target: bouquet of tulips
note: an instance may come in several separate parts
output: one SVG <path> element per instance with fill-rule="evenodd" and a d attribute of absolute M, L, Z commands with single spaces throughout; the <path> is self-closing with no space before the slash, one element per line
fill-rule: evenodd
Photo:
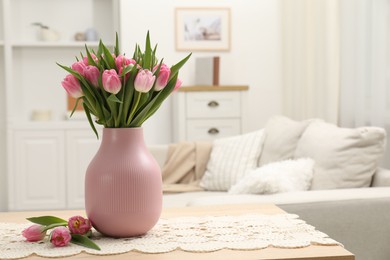
<path fill-rule="evenodd" d="M 76 103 L 71 115 L 72 116 L 79 101 L 81 101 L 90 125 L 97 136 L 97 132 L 92 119 L 92 115 L 96 118 L 95 122 L 108 128 L 140 127 L 144 121 L 154 114 L 169 95 L 181 86 L 181 81 L 178 77 L 179 69 L 190 59 L 190 54 L 171 68 L 156 58 L 157 44 L 152 50 L 148 31 L 146 38 L 145 52 L 141 51 L 140 47 L 137 43 L 132 59 L 120 53 L 117 34 L 116 43 L 112 53 L 100 40 L 97 53 L 85 46 L 86 55 L 81 54 L 81 59 L 76 58 L 76 62 L 69 67 L 57 64 L 69 73 L 62 82 L 62 85 L 70 96 L 76 98 Z"/>

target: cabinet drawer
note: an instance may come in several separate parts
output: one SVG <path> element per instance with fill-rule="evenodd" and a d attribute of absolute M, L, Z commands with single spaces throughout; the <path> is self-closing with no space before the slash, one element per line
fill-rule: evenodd
<path fill-rule="evenodd" d="M 213 119 L 197 120 L 187 120 L 187 140 L 212 140 L 217 138 L 231 136 L 240 134 L 241 131 L 240 126 L 240 119 Z"/>
<path fill-rule="evenodd" d="M 222 92 L 224 93 L 218 92 L 199 92 L 187 93 L 186 98 L 186 106 L 187 118 L 225 118 L 240 117 L 241 113 L 240 92 L 232 91 Z"/>

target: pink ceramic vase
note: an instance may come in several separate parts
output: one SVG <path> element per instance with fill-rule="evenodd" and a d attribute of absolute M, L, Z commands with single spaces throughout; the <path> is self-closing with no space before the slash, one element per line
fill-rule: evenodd
<path fill-rule="evenodd" d="M 162 208 L 162 182 L 161 171 L 157 163 L 145 145 L 142 128 L 104 128 L 103 133 L 102 142 L 98 151 L 88 167 L 85 179 L 85 204 L 87 216 L 98 231 L 105 235 L 113 237 L 130 237 L 144 234 L 152 228 L 157 222 L 160 216 Z"/>

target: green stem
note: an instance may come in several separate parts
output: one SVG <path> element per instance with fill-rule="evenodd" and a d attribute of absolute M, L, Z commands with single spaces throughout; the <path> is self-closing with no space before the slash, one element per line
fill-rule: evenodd
<path fill-rule="evenodd" d="M 132 107 L 130 115 L 127 121 L 127 125 L 129 125 L 137 109 L 139 102 L 141 98 L 142 93 L 141 93 L 137 91 L 136 94 L 136 101 L 133 107 Z"/>
<path fill-rule="evenodd" d="M 66 226 L 69 224 L 66 222 L 62 222 L 64 223 L 54 223 L 50 225 L 45 226 L 43 230 L 41 231 L 44 232 L 50 229 L 61 226 Z"/>

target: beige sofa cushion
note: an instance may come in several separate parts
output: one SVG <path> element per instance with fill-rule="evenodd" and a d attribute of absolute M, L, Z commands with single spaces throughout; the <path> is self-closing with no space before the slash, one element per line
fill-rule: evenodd
<path fill-rule="evenodd" d="M 265 136 L 264 143 L 261 156 L 259 161 L 259 165 L 261 166 L 271 162 L 274 162 L 293 158 L 296 147 L 299 140 L 302 134 L 311 121 L 311 120 L 302 121 L 302 122 L 292 120 L 292 119 L 282 116 L 274 116 L 267 121 L 265 128 Z"/>
<path fill-rule="evenodd" d="M 298 143 L 294 158 L 309 157 L 315 160 L 314 173 L 311 189 L 315 190 L 322 189 L 352 188 L 357 187 L 368 187 L 377 168 L 379 159 L 383 155 L 385 142 L 386 133 L 384 129 L 378 127 L 340 128 L 335 125 L 329 123 L 316 121 L 310 124 L 305 131 Z"/>
<path fill-rule="evenodd" d="M 372 187 L 384 187 L 389 186 L 390 188 L 390 170 L 382 168 L 378 168 L 375 173 L 371 184 Z"/>

